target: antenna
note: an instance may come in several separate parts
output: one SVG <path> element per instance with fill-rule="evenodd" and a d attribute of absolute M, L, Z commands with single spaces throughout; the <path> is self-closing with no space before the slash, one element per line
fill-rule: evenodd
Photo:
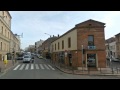
<path fill-rule="evenodd" d="M 15 35 L 21 37 L 19 38 L 23 38 L 23 33 L 20 35 L 15 34 Z"/>
<path fill-rule="evenodd" d="M 23 38 L 23 32 L 21 35 L 21 38 Z"/>

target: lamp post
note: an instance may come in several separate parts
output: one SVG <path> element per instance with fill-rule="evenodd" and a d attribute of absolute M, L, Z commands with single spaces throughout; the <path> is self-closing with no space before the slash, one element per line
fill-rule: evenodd
<path fill-rule="evenodd" d="M 82 49 L 82 72 L 83 70 L 83 60 L 84 58 L 83 53 L 84 55 L 83 50 L 83 45 L 81 45 Z"/>
<path fill-rule="evenodd" d="M 47 33 L 43 33 L 50 36 L 51 38 L 51 35 Z"/>

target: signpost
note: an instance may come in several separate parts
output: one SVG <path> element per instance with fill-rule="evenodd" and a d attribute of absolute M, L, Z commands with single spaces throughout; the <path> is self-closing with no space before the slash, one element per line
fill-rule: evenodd
<path fill-rule="evenodd" d="M 82 72 L 83 70 L 83 45 L 81 45 L 82 49 Z"/>

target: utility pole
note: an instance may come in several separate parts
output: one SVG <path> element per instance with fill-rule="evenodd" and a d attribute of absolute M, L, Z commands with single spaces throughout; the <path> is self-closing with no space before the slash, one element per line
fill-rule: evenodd
<path fill-rule="evenodd" d="M 83 53 L 83 45 L 81 45 L 82 49 L 82 72 L 83 70 L 83 58 L 84 60 Z"/>

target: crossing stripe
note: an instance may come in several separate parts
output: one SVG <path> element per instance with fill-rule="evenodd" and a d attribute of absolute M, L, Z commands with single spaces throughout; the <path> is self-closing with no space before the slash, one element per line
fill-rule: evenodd
<path fill-rule="evenodd" d="M 22 70 L 24 68 L 25 64 L 23 64 L 19 70 Z"/>
<path fill-rule="evenodd" d="M 29 64 L 27 64 L 25 70 L 28 70 L 29 66 Z"/>
<path fill-rule="evenodd" d="M 43 64 L 40 64 L 41 69 L 43 69 L 45 68 L 41 65 Z"/>
<path fill-rule="evenodd" d="M 32 63 L 31 65 L 31 69 L 34 69 L 34 67 Z"/>
<path fill-rule="evenodd" d="M 39 68 L 38 64 L 35 64 L 37 70 L 38 68 L 39 70 Z"/>
<path fill-rule="evenodd" d="M 48 66 L 45 64 L 43 65 L 49 70 L 50 70 Z"/>
<path fill-rule="evenodd" d="M 13 70 L 17 70 L 20 66 L 20 64 L 16 66 Z"/>
<path fill-rule="evenodd" d="M 53 70 L 55 70 L 52 66 L 48 64 L 49 67 Z"/>

